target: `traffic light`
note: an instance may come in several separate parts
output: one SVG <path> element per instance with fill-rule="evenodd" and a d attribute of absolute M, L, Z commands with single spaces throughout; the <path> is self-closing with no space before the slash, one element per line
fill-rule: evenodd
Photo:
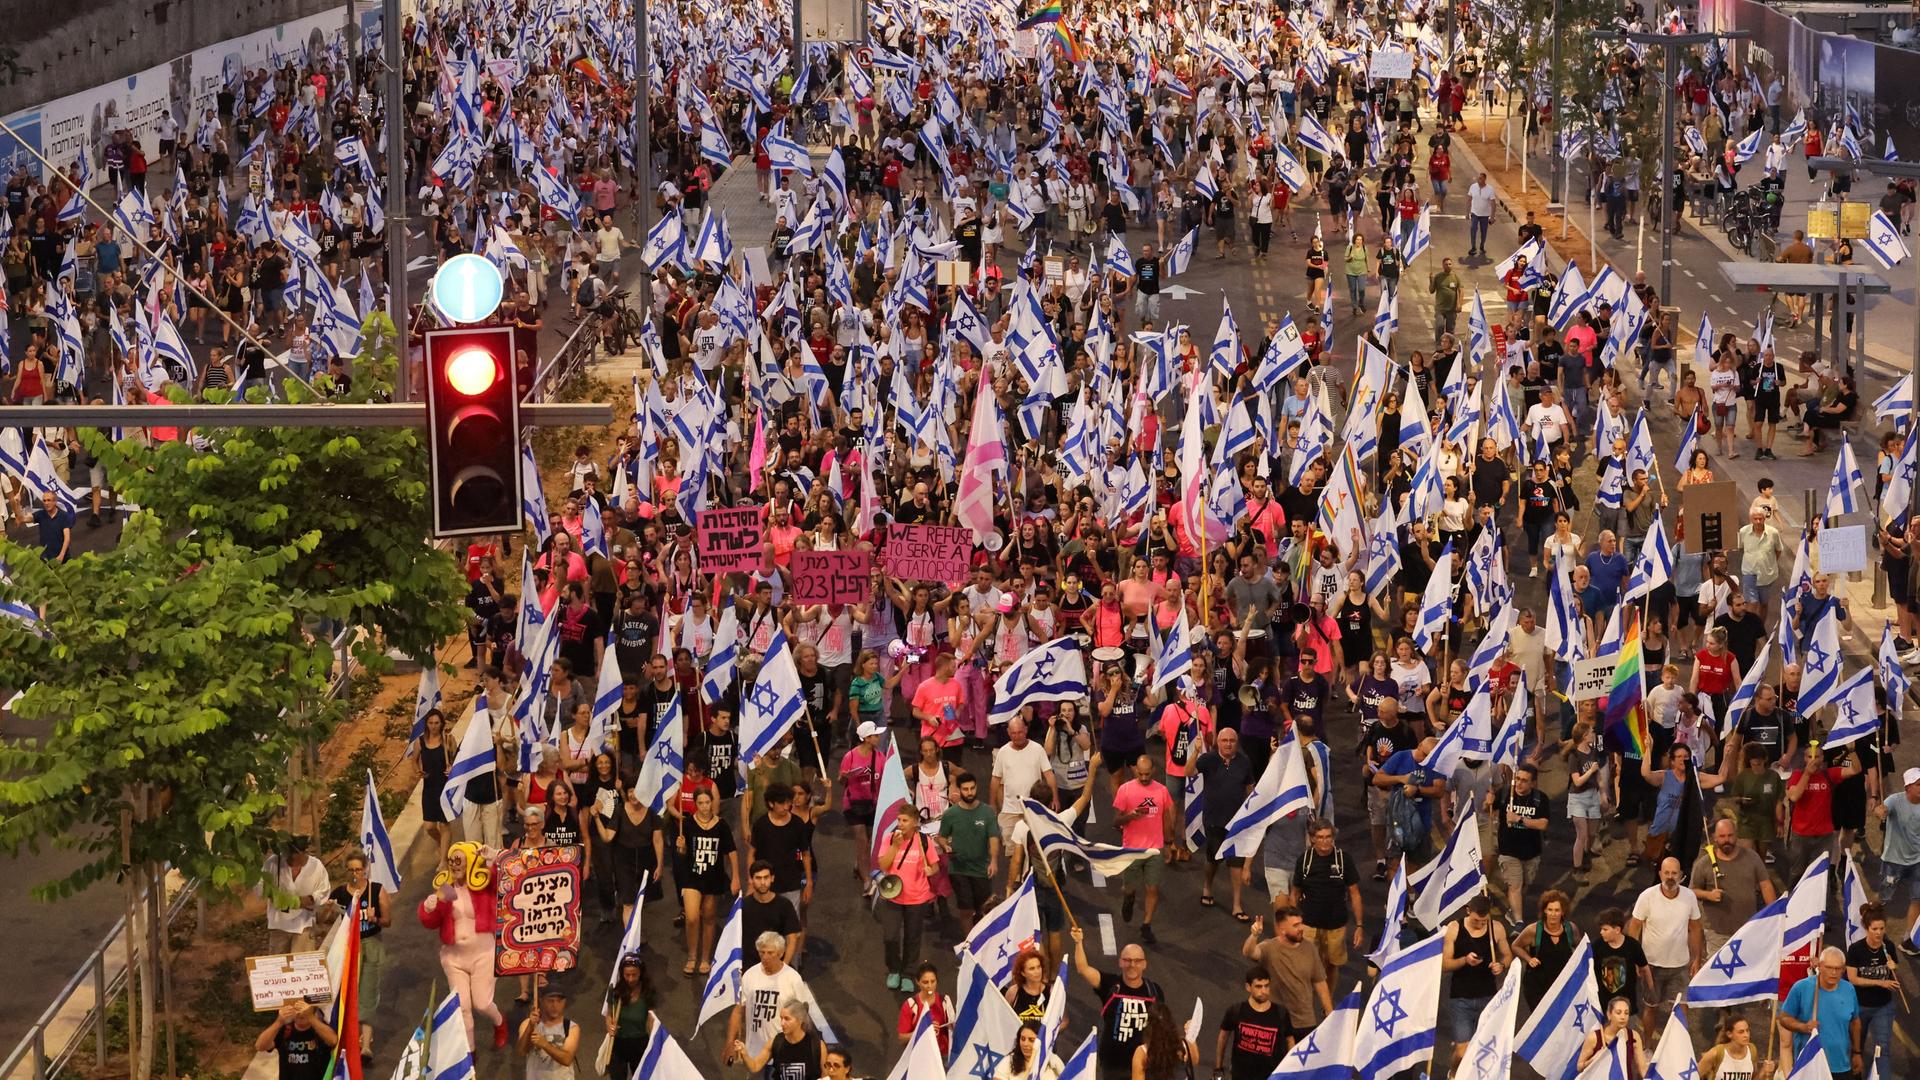
<path fill-rule="evenodd" d="M 434 536 L 453 536 L 516 531 L 522 526 L 520 463 L 521 450 L 512 327 L 431 330 L 425 334 L 426 384 Z"/>

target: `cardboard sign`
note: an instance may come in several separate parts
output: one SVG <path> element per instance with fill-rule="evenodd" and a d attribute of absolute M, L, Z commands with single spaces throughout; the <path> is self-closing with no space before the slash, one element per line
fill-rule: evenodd
<path fill-rule="evenodd" d="M 792 596 L 796 603 L 807 605 L 859 603 L 869 597 L 872 553 L 866 550 L 836 551 L 796 551 L 792 553 L 790 567 L 793 580 Z"/>
<path fill-rule="evenodd" d="M 1413 53 L 1407 50 L 1394 48 L 1381 48 L 1372 53 L 1369 68 L 1370 77 L 1374 79 L 1403 79 L 1413 77 L 1414 59 Z"/>
<path fill-rule="evenodd" d="M 580 935 L 582 847 L 554 846 L 529 850 L 517 849 L 501 854 L 495 865 L 499 943 L 495 963 L 497 976 L 571 970 L 577 963 Z"/>
<path fill-rule="evenodd" d="M 1822 573 L 1833 574 L 1863 571 L 1868 567 L 1868 543 L 1865 525 L 1824 527 L 1818 534 L 1817 570 Z"/>
<path fill-rule="evenodd" d="M 275 1011 L 288 1004 L 312 1004 L 324 1006 L 332 999 L 332 988 L 324 950 L 289 954 L 279 954 L 244 958 L 255 1011 Z"/>
<path fill-rule="evenodd" d="M 958 584 L 968 575 L 972 543 L 970 529 L 952 526 L 894 524 L 889 526 L 888 539 L 883 565 L 889 575 L 904 580 Z"/>
<path fill-rule="evenodd" d="M 1682 496 L 1684 517 L 1687 523 L 1687 547 L 1690 554 L 1730 549 L 1736 545 L 1738 531 L 1745 522 L 1735 481 L 1725 481 L 1691 485 L 1685 489 Z"/>
<path fill-rule="evenodd" d="M 1612 658 L 1578 660 L 1574 662 L 1572 682 L 1568 699 L 1575 702 L 1606 698 L 1617 665 Z"/>
<path fill-rule="evenodd" d="M 759 505 L 729 508 L 710 508 L 699 512 L 697 524 L 697 546 L 703 573 L 749 572 L 760 563 L 764 533 L 762 517 L 765 508 Z"/>

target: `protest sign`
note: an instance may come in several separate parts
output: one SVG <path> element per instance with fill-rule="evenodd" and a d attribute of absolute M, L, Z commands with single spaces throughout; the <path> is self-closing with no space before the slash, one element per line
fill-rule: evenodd
<path fill-rule="evenodd" d="M 700 511 L 698 515 L 697 544 L 702 570 L 709 573 L 744 572 L 752 570 L 760 561 L 764 531 L 762 523 L 763 506 L 745 506 L 730 508 L 711 508 Z"/>
<path fill-rule="evenodd" d="M 246 957 L 245 961 L 253 1007 L 257 1011 L 273 1011 L 289 1004 L 326 1004 L 332 999 L 332 988 L 324 950 L 296 953 Z"/>
<path fill-rule="evenodd" d="M 1611 682 L 1617 666 L 1615 658 L 1597 658 L 1574 661 L 1572 682 L 1568 697 L 1574 702 L 1604 698 L 1608 696 Z"/>
<path fill-rule="evenodd" d="M 1373 80 L 1412 78 L 1414 66 L 1414 54 L 1407 50 L 1395 48 L 1379 48 L 1372 53 L 1369 69 L 1369 75 Z"/>
<path fill-rule="evenodd" d="M 796 551 L 792 553 L 790 568 L 793 576 L 793 598 L 797 603 L 810 605 L 859 603 L 869 597 L 872 552 L 864 550 L 838 551 Z"/>
<path fill-rule="evenodd" d="M 495 864 L 499 942 L 495 963 L 497 975 L 512 975 L 571 970 L 577 962 L 580 934 L 582 848 L 571 845 L 512 850 L 502 854 Z"/>
<path fill-rule="evenodd" d="M 1864 571 L 1867 567 L 1867 542 L 1866 527 L 1862 525 L 1824 527 L 1818 534 L 1817 566 L 1818 572 L 1830 574 Z"/>
<path fill-rule="evenodd" d="M 962 582 L 968 573 L 972 544 L 970 530 L 956 526 L 917 525 L 889 525 L 887 545 L 883 564 L 888 574 L 898 579 L 956 584 Z"/>

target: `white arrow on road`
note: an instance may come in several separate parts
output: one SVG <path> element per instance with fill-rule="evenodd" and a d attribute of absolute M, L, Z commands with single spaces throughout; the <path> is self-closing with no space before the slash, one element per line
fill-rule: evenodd
<path fill-rule="evenodd" d="M 1177 283 L 1166 286 L 1163 290 L 1170 298 L 1176 301 L 1183 301 L 1193 296 L 1206 295 L 1206 290 L 1193 289 Z"/>
<path fill-rule="evenodd" d="M 429 255 L 415 257 L 409 261 L 407 268 L 410 273 L 426 268 L 434 266 L 438 261 L 437 257 Z"/>

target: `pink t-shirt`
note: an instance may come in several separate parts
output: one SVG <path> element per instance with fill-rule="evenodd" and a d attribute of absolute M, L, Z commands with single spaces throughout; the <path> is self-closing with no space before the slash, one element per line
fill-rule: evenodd
<path fill-rule="evenodd" d="M 1171 803 L 1170 793 L 1164 785 L 1157 781 L 1144 782 L 1134 779 L 1123 784 L 1117 789 L 1113 804 L 1114 811 L 1123 814 L 1139 809 L 1147 812 L 1121 826 L 1123 846 L 1135 848 L 1158 848 L 1164 846 L 1165 828 L 1163 815 Z"/>
<path fill-rule="evenodd" d="M 916 689 L 911 703 L 913 708 L 926 714 L 929 719 L 922 721 L 921 738 L 932 738 L 943 747 L 953 745 L 961 741 L 956 718 L 959 708 L 965 700 L 965 691 L 957 679 L 940 680 L 930 678 Z M 949 706 L 956 715 L 948 715 Z"/>
<path fill-rule="evenodd" d="M 873 803 L 877 797 L 876 768 L 878 761 L 878 751 L 864 746 L 856 746 L 848 751 L 841 760 L 839 774 L 845 789 L 845 798 L 850 802 Z"/>

